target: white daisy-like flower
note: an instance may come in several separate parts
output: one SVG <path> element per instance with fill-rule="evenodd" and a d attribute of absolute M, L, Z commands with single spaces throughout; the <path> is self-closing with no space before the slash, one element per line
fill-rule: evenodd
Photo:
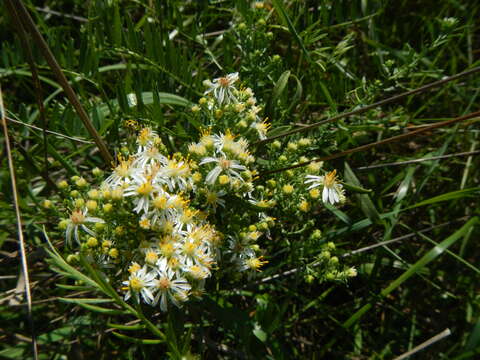
<path fill-rule="evenodd" d="M 134 272 L 132 272 L 128 280 L 121 283 L 129 289 L 125 295 L 125 301 L 129 299 L 133 295 L 139 301 L 139 294 L 144 302 L 151 305 L 154 301 L 154 297 L 152 291 L 156 284 L 155 283 L 156 272 L 154 270 L 150 271 L 147 266 L 143 266 L 142 268 Z"/>
<path fill-rule="evenodd" d="M 159 183 L 167 185 L 169 190 L 173 191 L 176 189 L 183 191 L 192 186 L 193 183 L 190 176 L 191 172 L 190 167 L 186 161 L 182 160 L 177 160 L 172 158 L 168 159 L 166 164 L 160 168 L 154 180 Z"/>
<path fill-rule="evenodd" d="M 308 175 L 306 177 L 305 184 L 310 184 L 308 190 L 312 189 L 319 186 L 323 186 L 322 195 L 322 201 L 325 203 L 329 203 L 333 205 L 340 202 L 344 199 L 344 193 L 343 186 L 338 182 L 335 169 L 324 176 Z"/>
<path fill-rule="evenodd" d="M 238 72 L 229 74 L 224 77 L 217 78 L 210 82 L 206 83 L 209 87 L 204 94 L 212 93 L 215 98 L 220 106 L 224 104 L 237 103 L 238 101 L 234 94 L 235 88 L 233 84 L 239 80 Z"/>
<path fill-rule="evenodd" d="M 143 181 L 131 183 L 124 193 L 124 197 L 135 196 L 133 201 L 135 205 L 134 211 L 137 213 L 143 212 L 148 213 L 150 203 L 154 196 L 160 189 L 152 183 L 151 179 L 148 176 L 147 179 L 140 179 Z"/>
<path fill-rule="evenodd" d="M 214 184 L 221 173 L 225 173 L 226 174 L 237 178 L 243 182 L 243 179 L 237 170 L 243 171 L 248 169 L 244 166 L 239 164 L 237 160 L 228 159 L 222 156 L 218 158 L 212 157 L 207 157 L 203 158 L 199 164 L 200 165 L 211 163 L 216 163 L 216 165 L 207 175 L 205 180 L 207 184 Z"/>
<path fill-rule="evenodd" d="M 161 154 L 159 150 L 156 146 L 149 146 L 143 151 L 138 153 L 134 162 L 134 166 L 139 166 L 137 167 L 143 168 L 149 164 L 157 164 L 166 165 L 168 162 L 168 158 Z"/>
<path fill-rule="evenodd" d="M 72 232 L 75 239 L 80 244 L 80 238 L 78 229 L 80 228 L 91 236 L 95 236 L 96 234 L 84 224 L 89 223 L 106 223 L 103 219 L 97 217 L 93 217 L 87 216 L 87 210 L 83 211 L 79 209 L 75 209 L 71 214 L 68 220 L 69 222 L 66 228 L 66 239 L 67 243 L 70 243 L 72 236 Z"/>
<path fill-rule="evenodd" d="M 133 162 L 133 158 L 125 159 L 120 158 L 118 165 L 114 169 L 112 173 L 104 182 L 106 184 L 110 187 L 113 188 L 121 186 L 125 183 L 129 183 L 133 180 L 138 178 L 139 169 L 134 166 Z"/>
<path fill-rule="evenodd" d="M 158 275 L 158 278 L 154 280 L 157 292 L 152 305 L 156 305 L 160 301 L 160 307 L 162 311 L 167 311 L 168 305 L 167 306 L 168 300 L 178 307 L 180 307 L 182 302 L 186 301 L 188 297 L 188 292 L 191 288 L 191 287 L 187 280 L 177 275 L 168 265 L 166 258 L 162 258 L 157 261 L 157 266 L 156 270 Z"/>

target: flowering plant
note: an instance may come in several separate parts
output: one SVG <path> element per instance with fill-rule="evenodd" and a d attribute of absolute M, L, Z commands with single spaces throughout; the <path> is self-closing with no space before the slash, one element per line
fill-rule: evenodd
<path fill-rule="evenodd" d="M 130 122 L 136 129 L 133 142 L 127 141 L 110 174 L 104 178 L 101 170 L 93 169 L 94 179 L 92 183 L 79 176 L 72 177 L 70 183 L 64 180 L 58 184 L 65 196 L 67 217 L 60 221 L 60 228 L 64 230 L 67 247 L 73 251 L 63 263 L 55 251 L 50 252 L 57 266 L 72 273 L 74 268 L 70 264 L 80 263 L 83 268 L 95 273 L 97 287 L 128 309 L 132 309 L 126 302 L 156 306 L 166 312 L 171 305 L 180 307 L 192 298 L 200 298 L 205 291 L 206 280 L 216 271 L 238 277 L 243 273 L 252 279 L 268 262 L 268 254 L 260 245 L 272 240 L 272 232 L 276 226 L 282 227 L 282 222 L 277 220 L 293 213 L 297 216 L 312 217 L 311 210 L 322 203 L 338 206 L 346 201 L 343 187 L 334 170 L 321 175 L 323 163 L 313 162 L 307 168 L 275 175 L 269 179 L 259 178 L 260 164 L 252 153 L 252 142 L 265 139 L 270 126 L 267 120 L 261 118 L 262 109 L 250 88 L 238 87 L 239 75 L 235 73 L 203 83 L 208 88 L 197 104 L 191 107 L 191 115 L 200 125 L 197 141 L 180 145 L 181 151 L 171 153 L 164 144 L 161 136 L 150 126 L 139 127 L 137 122 Z M 343 280 L 356 274 L 355 268 L 343 268 L 332 254 L 336 246 L 330 242 L 318 247 L 318 260 L 315 265 L 323 264 L 321 271 L 307 270 L 305 279 L 310 282 L 314 276 L 327 280 Z M 309 139 L 288 144 L 286 151 L 293 152 L 310 144 Z M 320 230 L 311 230 L 314 222 L 308 219 L 303 231 L 312 231 L 312 239 L 321 239 Z M 276 141 L 270 149 L 279 148 Z M 79 279 L 75 272 L 73 277 Z"/>

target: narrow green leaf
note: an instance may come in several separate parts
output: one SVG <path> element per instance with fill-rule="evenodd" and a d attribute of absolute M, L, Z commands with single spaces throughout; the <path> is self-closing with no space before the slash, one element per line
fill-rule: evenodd
<path fill-rule="evenodd" d="M 142 339 L 136 338 L 121 334 L 117 332 L 113 331 L 112 334 L 117 337 L 123 340 L 134 343 L 139 344 L 152 345 L 159 344 L 163 342 L 162 340 L 152 339 Z"/>
<path fill-rule="evenodd" d="M 454 191 L 437 196 L 431 198 L 420 202 L 409 207 L 406 209 L 410 209 L 422 206 L 434 204 L 440 202 L 448 201 L 468 197 L 472 197 L 477 195 L 480 191 L 480 187 L 474 187 L 476 188 L 471 188 L 460 190 Z"/>
<path fill-rule="evenodd" d="M 370 195 L 364 194 L 355 194 L 356 197 L 364 214 L 374 223 L 378 222 L 380 219 L 380 215 L 369 196 Z M 345 179 L 350 183 L 354 185 L 361 188 L 361 184 L 358 179 L 355 175 L 350 167 L 346 161 L 345 163 Z"/>
<path fill-rule="evenodd" d="M 85 303 L 78 303 L 76 304 L 90 311 L 91 311 L 100 313 L 104 315 L 124 315 L 128 314 L 125 311 L 121 310 L 106 308 L 98 306 Z"/>
<path fill-rule="evenodd" d="M 132 331 L 136 331 L 140 330 L 145 329 L 145 325 L 141 324 L 129 325 L 119 324 L 107 322 L 107 326 L 118 329 L 119 330 Z"/>
<path fill-rule="evenodd" d="M 79 303 L 86 304 L 107 303 L 114 301 L 111 299 L 91 298 L 68 298 L 60 297 L 59 300 L 63 302 L 70 303 L 81 304 Z"/>

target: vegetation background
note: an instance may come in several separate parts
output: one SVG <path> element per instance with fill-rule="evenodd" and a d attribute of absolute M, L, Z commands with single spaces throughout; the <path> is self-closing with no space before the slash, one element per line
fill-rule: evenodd
<path fill-rule="evenodd" d="M 361 194 L 347 191 L 349 201 L 345 207 L 318 213 L 315 225 L 323 232 L 321 243 L 334 240 L 344 263 L 358 268 L 358 276 L 347 283 L 311 281 L 308 276 L 320 246 L 297 232 L 302 224 L 295 218 L 278 219 L 289 225 L 291 232 L 273 232 L 268 255 L 269 264 L 256 280 L 236 282 L 221 278 L 212 279 L 204 300 L 164 315 L 152 313 L 152 319 L 168 332 L 168 344 L 152 344 L 134 339 L 150 337 L 140 328 L 116 325 L 128 323 L 132 318 L 91 312 L 77 305 L 58 301 L 71 293 L 54 285 L 63 279 L 48 268 L 45 251 L 44 225 L 55 243 L 62 244 L 55 213 L 42 208 L 43 199 L 56 200 L 55 181 L 96 167 L 108 168 L 32 38 L 27 39 L 41 81 L 41 92 L 34 85 L 27 49 L 3 1 L 0 5 L 0 76 L 13 152 L 32 291 L 35 334 L 41 359 L 182 358 L 258 358 L 393 359 L 438 334 L 449 334 L 411 357 L 425 359 L 472 359 L 480 357 L 480 318 L 478 222 L 478 117 L 343 156 L 328 163 L 352 181 L 372 192 Z M 190 121 L 189 108 L 204 92 L 202 81 L 238 71 L 242 82 L 254 90 L 272 124 L 270 137 L 358 108 L 480 65 L 480 3 L 466 0 L 300 1 L 271 0 L 260 4 L 248 1 L 28 0 L 26 6 L 97 129 L 113 154 L 125 135 L 124 122 L 130 118 L 155 126 L 172 148 L 193 138 L 196 130 Z M 316 141 L 307 156 L 318 157 L 339 153 L 479 110 L 480 77 L 477 73 L 299 134 L 279 138 L 283 145 L 307 135 Z M 6 147 L 2 147 L 0 175 L 0 358 L 21 359 L 31 358 L 31 334 L 28 324 Z M 276 155 L 258 145 L 256 153 L 270 167 Z M 187 101 L 165 97 L 163 93 L 179 95 Z M 45 109 L 37 107 L 39 98 Z"/>

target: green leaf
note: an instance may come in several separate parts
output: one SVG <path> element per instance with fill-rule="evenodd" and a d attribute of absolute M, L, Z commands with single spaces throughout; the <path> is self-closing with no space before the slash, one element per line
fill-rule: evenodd
<path fill-rule="evenodd" d="M 63 302 L 69 303 L 82 304 L 87 304 L 106 303 L 114 301 L 112 299 L 92 298 L 68 298 L 60 297 L 59 300 Z"/>
<path fill-rule="evenodd" d="M 117 337 L 123 340 L 134 343 L 139 344 L 152 345 L 159 344 L 163 342 L 162 340 L 152 339 L 144 339 L 136 338 L 121 334 L 117 332 L 113 331 L 112 334 Z"/>
<path fill-rule="evenodd" d="M 76 304 L 90 311 L 91 311 L 100 313 L 104 315 L 127 315 L 126 311 L 122 310 L 112 309 L 89 304 L 87 303 L 82 303 L 80 302 Z"/>
<path fill-rule="evenodd" d="M 477 196 L 480 191 L 480 187 L 472 188 L 454 191 L 437 196 L 431 198 L 418 203 L 411 206 L 406 209 L 410 209 L 422 206 L 434 204 L 440 202 L 448 201 L 461 198 Z"/>
<path fill-rule="evenodd" d="M 108 322 L 107 325 L 107 326 L 118 329 L 119 330 L 132 331 L 136 331 L 140 330 L 145 329 L 145 325 L 141 324 L 128 325 L 112 323 Z"/>
<path fill-rule="evenodd" d="M 261 326 L 257 324 L 254 326 L 253 333 L 261 342 L 266 342 L 267 338 L 267 333 L 261 329 L 263 328 L 259 327 Z"/>
<path fill-rule="evenodd" d="M 369 196 L 370 195 L 364 194 L 355 194 L 356 198 L 360 205 L 362 212 L 374 223 L 380 221 L 380 215 Z M 361 188 L 361 184 L 358 179 L 355 175 L 350 167 L 346 161 L 345 164 L 345 179 L 354 186 Z"/>

